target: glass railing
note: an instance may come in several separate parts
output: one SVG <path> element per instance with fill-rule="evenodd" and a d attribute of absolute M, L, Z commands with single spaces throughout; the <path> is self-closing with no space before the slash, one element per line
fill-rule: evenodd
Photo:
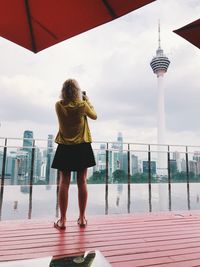
<path fill-rule="evenodd" d="M 151 144 L 128 143 L 112 142 L 93 142 L 93 147 L 96 160 L 96 166 L 88 169 L 88 183 L 109 183 L 154 183 L 163 182 L 167 183 L 176 182 L 200 182 L 200 146 L 163 145 Z M 34 139 L 26 138 L 22 139 L 10 138 L 0 138 L 0 179 L 1 185 L 19 185 L 44 184 L 48 185 L 53 184 L 57 184 L 57 171 L 51 168 L 52 159 L 53 159 L 56 147 L 53 139 L 44 140 L 42 139 Z M 72 184 L 76 181 L 75 172 L 72 176 Z"/>
<path fill-rule="evenodd" d="M 200 209 L 199 205 L 200 199 L 198 191 L 200 179 L 200 146 L 165 145 L 134 143 L 110 142 L 93 142 L 92 144 L 96 160 L 96 166 L 88 169 L 87 181 L 92 195 L 95 191 L 94 199 L 98 199 L 97 203 L 100 213 L 108 214 L 110 213 L 165 210 L 184 209 Z M 24 138 L 23 139 L 11 138 L 0 138 L 0 217 L 2 217 L 3 203 L 4 200 L 4 211 L 11 204 L 13 210 L 18 210 L 18 199 L 25 198 L 26 202 L 28 218 L 35 217 L 32 207 L 36 205 L 36 198 L 33 198 L 33 189 L 38 198 L 43 199 L 47 193 L 53 190 L 55 193 L 52 198 L 52 203 L 55 203 L 56 215 L 58 215 L 57 195 L 59 188 L 59 173 L 50 167 L 55 153 L 56 147 L 52 135 L 48 140 Z M 76 182 L 76 173 L 72 173 L 72 190 L 77 190 L 73 186 Z M 36 190 L 36 184 L 40 186 Z"/>

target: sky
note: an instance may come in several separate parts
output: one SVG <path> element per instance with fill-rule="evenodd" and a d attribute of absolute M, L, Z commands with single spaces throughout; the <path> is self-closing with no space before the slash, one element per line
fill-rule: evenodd
<path fill-rule="evenodd" d="M 165 54 L 171 61 L 168 71 L 165 75 L 166 140 L 166 144 L 200 145 L 200 124 L 199 120 L 200 108 L 200 87 L 199 83 L 200 57 L 200 50 L 172 31 L 200 18 L 200 0 L 158 0 L 114 21 L 95 28 L 35 54 L 7 40 L 0 38 L 0 52 L 1 56 L 0 73 L 0 137 L 11 137 L 22 138 L 24 130 L 32 130 L 36 139 L 46 139 L 49 134 L 56 135 L 58 128 L 57 120 L 54 108 L 55 102 L 59 100 L 60 91 L 64 81 L 69 78 L 75 78 L 79 82 L 81 89 L 86 91 L 89 98 L 97 112 L 99 118 L 95 121 L 89 120 L 93 141 L 116 141 L 118 132 L 122 132 L 124 142 L 141 143 L 157 143 L 157 79 L 150 66 L 151 59 L 155 56 L 158 45 L 158 20 L 160 20 L 161 28 L 161 46 Z"/>

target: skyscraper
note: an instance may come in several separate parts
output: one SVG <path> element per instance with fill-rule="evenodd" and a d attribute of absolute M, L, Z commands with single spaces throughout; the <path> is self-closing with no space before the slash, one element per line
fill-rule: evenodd
<path fill-rule="evenodd" d="M 48 184 L 52 184 L 56 181 L 54 181 L 55 175 L 54 176 L 55 172 L 56 171 L 51 170 L 51 165 L 53 157 L 54 151 L 54 136 L 51 134 L 48 135 L 47 146 L 47 153 L 46 170 L 46 183 Z"/>
<path fill-rule="evenodd" d="M 100 145 L 100 149 L 97 153 L 97 157 L 96 155 L 97 161 L 97 169 L 98 171 L 102 171 L 106 169 L 106 144 L 102 144 Z"/>
<path fill-rule="evenodd" d="M 31 149 L 33 145 L 33 131 L 27 130 L 25 130 L 23 136 L 23 149 L 29 151 L 31 151 Z"/>
<path fill-rule="evenodd" d="M 160 28 L 160 24 L 159 22 L 158 29 L 158 48 L 156 51 L 156 56 L 151 60 L 150 64 L 153 71 L 157 76 L 157 88 L 158 92 L 157 103 L 157 141 L 158 145 L 165 144 L 165 105 L 164 100 L 165 96 L 164 91 L 164 75 L 167 71 L 168 67 L 170 63 L 169 59 L 165 56 L 163 50 L 161 49 Z M 162 174 L 162 169 L 166 168 L 163 160 L 164 160 L 162 153 L 159 153 L 158 158 L 158 169 L 160 169 L 160 174 Z"/>
<path fill-rule="evenodd" d="M 29 184 L 31 171 L 31 163 L 32 155 L 33 139 L 33 131 L 27 130 L 25 130 L 23 136 L 23 151 L 26 151 L 27 155 L 28 156 L 24 157 L 24 160 L 26 160 L 26 164 L 24 161 L 23 163 L 24 167 L 25 165 L 27 169 L 24 176 L 25 184 Z"/>
<path fill-rule="evenodd" d="M 112 147 L 112 172 L 113 172 L 118 169 L 122 169 L 123 163 L 123 137 L 121 132 L 119 132 L 117 138 L 117 142 L 113 143 L 111 149 Z"/>

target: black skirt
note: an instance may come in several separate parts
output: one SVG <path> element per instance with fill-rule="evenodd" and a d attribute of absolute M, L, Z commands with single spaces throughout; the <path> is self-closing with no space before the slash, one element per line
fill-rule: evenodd
<path fill-rule="evenodd" d="M 86 168 L 91 167 L 96 165 L 94 156 L 92 148 L 90 143 L 83 143 L 79 144 L 71 145 L 58 144 L 54 158 L 52 164 L 51 168 L 57 169 L 63 171 L 67 170 L 72 171 L 77 171 L 82 170 Z"/>

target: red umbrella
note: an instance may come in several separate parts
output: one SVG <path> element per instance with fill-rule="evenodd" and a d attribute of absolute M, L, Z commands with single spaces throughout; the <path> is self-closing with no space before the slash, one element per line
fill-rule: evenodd
<path fill-rule="evenodd" d="M 1 0 L 0 7 L 0 36 L 1 36 L 32 51 L 36 53 L 46 48 L 62 41 L 76 35 L 100 25 L 122 16 L 155 0 Z"/>
<path fill-rule="evenodd" d="M 191 43 L 199 48 L 200 48 L 200 19 L 197 20 L 179 29 L 173 31 L 176 33 L 187 40 L 187 41 L 191 42 Z"/>

